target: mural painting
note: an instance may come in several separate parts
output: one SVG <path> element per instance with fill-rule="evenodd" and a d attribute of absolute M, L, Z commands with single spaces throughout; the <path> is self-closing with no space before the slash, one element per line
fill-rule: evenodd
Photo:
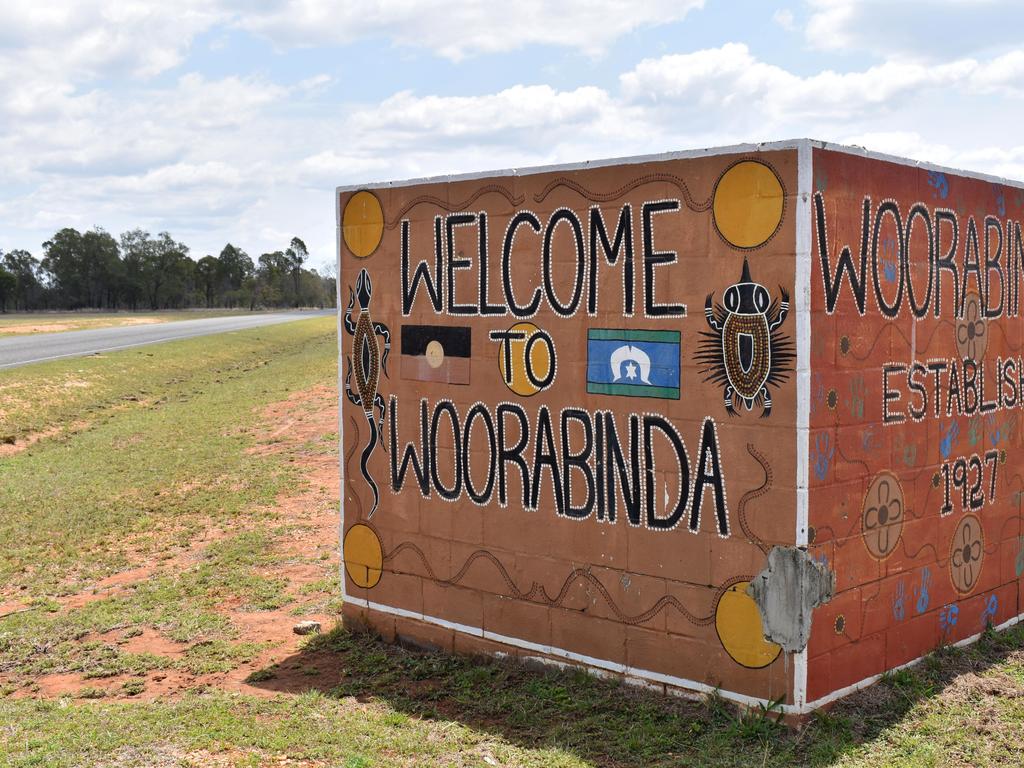
<path fill-rule="evenodd" d="M 1012 468 L 1022 439 L 1017 411 L 1024 399 L 1020 286 L 1024 257 L 1019 220 L 1024 193 L 1007 184 L 931 170 L 804 141 L 595 164 L 338 189 L 339 290 L 350 297 L 341 324 L 344 615 L 392 637 L 403 634 L 453 651 L 501 653 L 576 663 L 654 685 L 710 692 L 750 705 L 782 700 L 784 711 L 801 715 L 945 643 L 1017 618 L 1024 559 L 1021 474 Z M 792 567 L 795 581 L 771 574 Z"/>
<path fill-rule="evenodd" d="M 681 686 L 728 689 L 753 700 L 786 696 L 791 684 L 780 646 L 765 639 L 758 608 L 747 590 L 773 546 L 793 543 L 795 458 L 792 328 L 785 325 L 795 276 L 791 255 L 796 153 L 777 152 L 629 164 L 617 167 L 359 189 L 339 192 L 340 284 L 350 295 L 342 326 L 345 609 L 379 627 L 431 638 L 448 649 L 499 642 L 522 654 L 577 659 L 608 670 L 634 669 Z M 393 343 L 399 366 L 386 363 Z"/>
<path fill-rule="evenodd" d="M 1018 620 L 1020 611 L 1021 496 L 1019 408 L 1024 391 L 1021 362 L 1022 332 L 1020 288 L 1024 257 L 1021 234 L 1024 194 L 1013 184 L 816 148 L 812 157 L 813 178 L 811 272 L 812 339 L 810 367 L 820 386 L 811 390 L 810 441 L 821 470 L 810 475 L 811 553 L 828 561 L 837 575 L 837 594 L 814 618 L 833 631 L 812 633 L 808 649 L 808 700 L 828 699 L 948 643 L 970 639 L 986 628 Z"/>

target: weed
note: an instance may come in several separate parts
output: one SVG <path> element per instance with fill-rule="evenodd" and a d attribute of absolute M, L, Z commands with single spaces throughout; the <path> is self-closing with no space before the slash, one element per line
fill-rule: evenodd
<path fill-rule="evenodd" d="M 136 678 L 124 682 L 122 686 L 122 692 L 127 696 L 138 696 L 145 690 L 146 682 L 144 678 Z"/>

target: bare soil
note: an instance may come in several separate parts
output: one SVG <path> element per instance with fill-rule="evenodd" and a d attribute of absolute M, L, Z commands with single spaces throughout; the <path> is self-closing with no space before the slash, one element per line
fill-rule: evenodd
<path fill-rule="evenodd" d="M 33 686 L 13 692 L 13 697 L 51 698 L 101 692 L 105 699 L 165 700 L 192 691 L 213 688 L 267 697 L 278 693 L 245 682 L 251 673 L 296 656 L 305 639 L 292 631 L 298 621 L 310 619 L 319 622 L 324 630 L 330 629 L 339 617 L 315 612 L 296 615 L 297 610 L 324 602 L 323 594 L 303 594 L 303 587 L 339 572 L 338 515 L 339 472 L 336 452 L 314 452 L 302 448 L 337 430 L 337 393 L 332 387 L 316 386 L 266 408 L 254 453 L 283 453 L 300 468 L 307 485 L 276 500 L 277 524 L 291 532 L 277 540 L 274 562 L 260 571 L 261 576 L 286 580 L 285 593 L 294 599 L 282 609 L 265 611 L 248 610 L 240 600 L 226 600 L 217 608 L 240 633 L 234 641 L 264 644 L 265 648 L 256 658 L 224 673 L 194 674 L 182 669 L 155 670 L 146 674 L 144 690 L 133 697 L 122 689 L 129 675 L 89 680 L 81 674 L 52 674 L 35 678 Z M 124 592 L 157 573 L 190 567 L 202 559 L 204 550 L 214 542 L 247 529 L 243 517 L 234 529 L 211 527 L 170 558 L 144 562 L 101 581 L 78 593 L 56 599 L 62 610 L 73 610 L 90 602 Z M 100 636 L 86 635 L 80 642 L 103 641 L 130 653 L 148 653 L 174 660 L 182 658 L 191 645 L 174 642 L 148 626 L 139 634 L 126 635 L 122 627 Z M 275 668 L 275 681 L 288 690 L 288 676 L 295 676 L 295 690 L 309 686 L 310 675 L 319 673 L 313 658 L 300 668 Z M 0 604 L 0 614 L 24 609 L 23 603 Z"/>

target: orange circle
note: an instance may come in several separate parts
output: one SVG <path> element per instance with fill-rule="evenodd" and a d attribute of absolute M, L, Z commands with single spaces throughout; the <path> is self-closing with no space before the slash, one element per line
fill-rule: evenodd
<path fill-rule="evenodd" d="M 764 630 L 759 608 L 754 600 L 747 592 L 749 581 L 740 581 L 730 586 L 721 596 L 715 610 L 715 623 L 716 631 L 725 650 L 735 662 L 745 667 L 755 669 L 762 668 L 774 662 L 781 652 L 781 646 L 764 639 Z"/>
<path fill-rule="evenodd" d="M 765 243 L 778 231 L 783 219 L 785 199 L 784 187 L 776 172 L 764 162 L 753 160 L 743 160 L 731 165 L 716 182 L 713 194 L 713 220 L 717 231 L 726 242 L 739 249 L 754 249 Z"/>
<path fill-rule="evenodd" d="M 379 538 L 372 528 L 364 524 L 354 524 L 346 534 L 343 543 L 343 554 L 345 569 L 352 581 L 358 586 L 364 588 L 371 588 L 378 583 L 382 575 L 383 559 L 383 548 Z"/>
<path fill-rule="evenodd" d="M 515 332 L 525 334 L 519 339 L 499 342 L 498 363 L 499 372 L 508 389 L 521 396 L 531 396 L 542 390 L 527 376 L 526 359 L 526 350 L 532 337 L 542 330 L 530 322 L 520 322 L 508 329 L 510 333 Z M 556 364 L 547 344 L 542 341 L 536 341 L 530 348 L 530 363 L 535 380 L 546 380 L 551 375 Z M 509 357 L 509 369 L 506 368 L 506 344 Z M 506 378 L 506 372 L 511 373 L 511 381 Z"/>
<path fill-rule="evenodd" d="M 342 215 L 342 234 L 346 245 L 355 257 L 364 258 L 373 254 L 382 240 L 384 225 L 382 205 L 376 195 L 363 189 L 352 195 L 346 203 Z"/>

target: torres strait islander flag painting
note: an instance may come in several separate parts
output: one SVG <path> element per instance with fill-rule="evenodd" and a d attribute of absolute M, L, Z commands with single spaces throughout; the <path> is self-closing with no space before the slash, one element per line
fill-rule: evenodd
<path fill-rule="evenodd" d="M 680 399 L 680 335 L 679 331 L 602 329 L 589 329 L 587 349 L 587 393 L 598 394 Z"/>
<path fill-rule="evenodd" d="M 471 328 L 462 326 L 413 325 L 402 325 L 401 330 L 401 378 L 408 380 L 438 382 L 467 385 L 470 380 Z"/>

